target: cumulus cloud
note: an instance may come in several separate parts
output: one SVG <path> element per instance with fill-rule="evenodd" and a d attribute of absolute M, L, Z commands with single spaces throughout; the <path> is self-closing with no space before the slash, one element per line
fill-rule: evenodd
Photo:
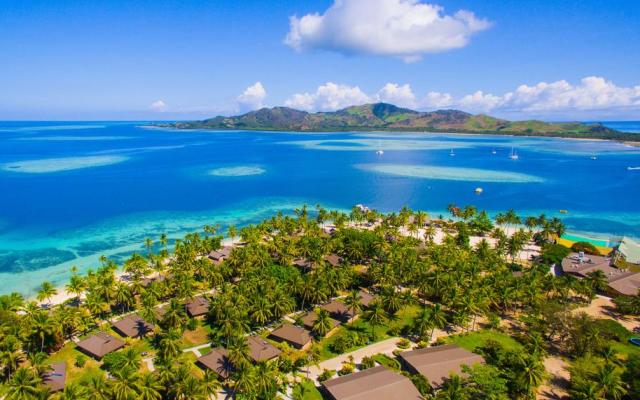
<path fill-rule="evenodd" d="M 290 29 L 285 39 L 285 43 L 297 51 L 314 50 L 324 50 L 335 51 L 347 54 L 368 54 L 399 57 L 408 62 L 418 61 L 423 54 L 440 52 L 467 46 L 472 35 L 488 28 L 491 23 L 485 19 L 478 18 L 470 11 L 461 10 L 451 15 L 445 14 L 443 7 L 414 0 L 335 0 L 332 6 L 322 14 L 316 13 L 308 14 L 301 17 L 294 16 L 290 18 Z"/>
<path fill-rule="evenodd" d="M 254 84 L 246 88 L 242 94 L 236 98 L 238 108 L 242 111 L 250 111 L 259 109 L 265 106 L 264 101 L 267 95 L 267 93 L 262 83 L 258 81 Z"/>
<path fill-rule="evenodd" d="M 563 80 L 552 82 L 542 82 L 532 85 L 520 85 L 515 90 L 502 94 L 496 94 L 480 91 L 457 97 L 449 93 L 430 91 L 423 97 L 417 96 L 409 84 L 387 83 L 373 95 L 368 95 L 358 87 L 328 83 L 319 87 L 314 93 L 300 93 L 294 95 L 284 102 L 286 106 L 311 111 L 328 111 L 340 109 L 348 106 L 376 102 L 388 102 L 399 106 L 423 110 L 454 108 L 473 113 L 491 113 L 498 115 L 521 117 L 562 118 L 574 118 L 595 119 L 609 117 L 640 118 L 640 86 L 626 87 L 618 86 L 602 77 L 592 76 L 581 79 L 576 85 Z"/>
<path fill-rule="evenodd" d="M 409 84 L 400 85 L 393 83 L 387 83 L 380 89 L 376 95 L 377 101 L 394 104 L 401 107 L 405 107 L 409 108 L 416 107 L 416 97 Z"/>
<path fill-rule="evenodd" d="M 159 112 L 164 112 L 168 110 L 168 105 L 162 100 L 157 100 L 150 104 L 149 107 L 152 111 Z"/>
<path fill-rule="evenodd" d="M 354 105 L 361 105 L 372 101 L 372 98 L 367 95 L 358 87 L 339 84 L 329 82 L 318 87 L 314 93 L 303 93 L 295 94 L 285 101 L 285 106 L 310 111 L 312 110 L 331 111 Z"/>

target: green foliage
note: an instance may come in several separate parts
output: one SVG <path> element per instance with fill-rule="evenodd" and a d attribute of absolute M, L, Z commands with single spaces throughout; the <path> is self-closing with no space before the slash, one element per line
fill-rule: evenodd
<path fill-rule="evenodd" d="M 581 251 L 587 254 L 594 255 L 598 255 L 599 253 L 597 249 L 592 243 L 586 242 L 580 241 L 582 242 L 576 242 L 571 246 L 571 250 L 575 252 L 581 252 Z"/>
<path fill-rule="evenodd" d="M 320 375 L 318 376 L 318 380 L 319 382 L 323 382 L 328 380 L 332 378 L 335 374 L 336 372 L 337 371 L 333 370 L 324 369 Z"/>
<path fill-rule="evenodd" d="M 364 370 L 369 368 L 373 368 L 375 365 L 375 361 L 372 357 L 366 356 L 364 356 L 359 366 L 360 371 L 361 370 Z"/>
<path fill-rule="evenodd" d="M 79 355 L 77 355 L 75 359 L 75 366 L 79 368 L 83 368 L 85 365 L 87 361 L 87 357 L 81 354 Z"/>
<path fill-rule="evenodd" d="M 560 265 L 563 259 L 569 255 L 571 250 L 565 246 L 556 244 L 546 244 L 542 247 L 541 256 L 541 260 L 544 264 L 551 265 L 553 264 Z"/>
<path fill-rule="evenodd" d="M 320 392 L 316 387 L 312 381 L 308 379 L 304 379 L 298 383 L 293 386 L 292 395 L 292 400 L 324 400 Z"/>

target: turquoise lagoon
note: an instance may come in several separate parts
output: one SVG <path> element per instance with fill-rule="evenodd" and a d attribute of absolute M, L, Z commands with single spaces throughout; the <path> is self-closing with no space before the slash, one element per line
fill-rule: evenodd
<path fill-rule="evenodd" d="M 448 203 L 471 204 L 494 213 L 513 207 L 522 215 L 543 213 L 563 218 L 572 233 L 600 240 L 626 235 L 640 238 L 640 171 L 627 170 L 627 166 L 640 166 L 640 149 L 612 142 L 474 135 L 395 133 L 295 133 L 180 131 L 143 128 L 141 123 L 34 122 L 1 122 L 0 127 L 0 293 L 18 291 L 31 296 L 44 279 L 63 285 L 73 265 L 83 272 L 97 265 L 102 254 L 120 261 L 135 251 L 143 251 L 143 239 L 166 233 L 173 239 L 208 224 L 243 225 L 256 222 L 278 211 L 289 212 L 304 204 L 346 209 L 359 202 L 384 211 L 394 211 L 405 205 L 437 215 L 444 214 Z M 512 148 L 520 155 L 518 161 L 508 158 Z M 480 196 L 473 191 L 479 186 L 484 190 Z"/>

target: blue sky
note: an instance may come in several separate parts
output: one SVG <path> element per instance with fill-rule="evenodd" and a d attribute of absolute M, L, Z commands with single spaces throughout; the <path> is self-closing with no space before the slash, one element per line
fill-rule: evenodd
<path fill-rule="evenodd" d="M 66 1 L 0 0 L 0 119 L 185 119 L 240 112 L 263 106 L 288 105 L 311 110 L 329 110 L 353 103 L 385 100 L 420 109 L 456 108 L 514 118 L 577 119 L 640 119 L 640 3 L 636 0 L 555 0 L 521 1 L 404 0 L 178 1 Z M 316 19 L 298 19 L 301 36 L 292 41 L 292 16 L 300 17 L 318 12 Z M 358 38 L 354 27 L 363 28 L 370 33 Z"/>

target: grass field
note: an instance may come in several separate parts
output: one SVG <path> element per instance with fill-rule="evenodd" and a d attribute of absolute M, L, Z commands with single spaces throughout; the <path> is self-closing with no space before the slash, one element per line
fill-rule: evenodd
<path fill-rule="evenodd" d="M 500 332 L 492 330 L 481 330 L 470 333 L 451 336 L 446 339 L 448 343 L 455 343 L 464 348 L 470 351 L 473 351 L 478 348 L 484 346 L 487 341 L 492 340 L 498 342 L 507 350 L 521 350 L 523 346 L 510 336 Z"/>
<path fill-rule="evenodd" d="M 319 390 L 315 386 L 312 380 L 305 379 L 293 387 L 292 398 L 295 400 L 324 400 Z"/>

